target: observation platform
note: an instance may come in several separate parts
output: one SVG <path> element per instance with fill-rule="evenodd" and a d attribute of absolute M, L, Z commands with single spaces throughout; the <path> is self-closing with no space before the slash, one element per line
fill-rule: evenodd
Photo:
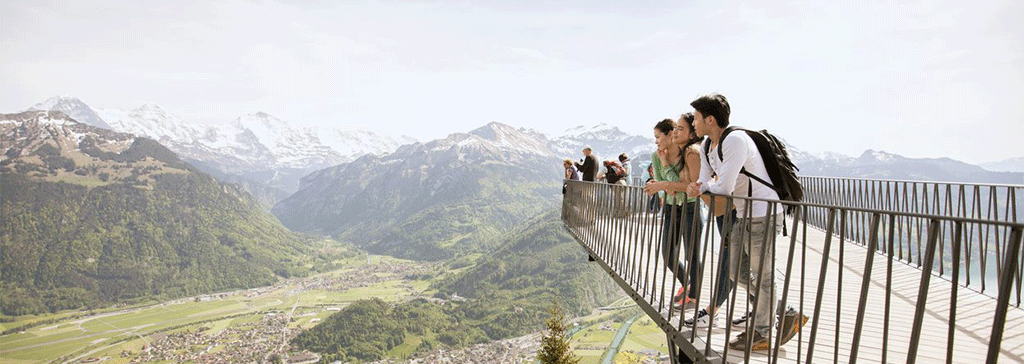
<path fill-rule="evenodd" d="M 681 217 L 652 211 L 655 202 L 639 188 L 568 180 L 562 215 L 564 226 L 583 248 L 666 333 L 674 363 L 702 362 L 711 363 L 946 363 L 1024 363 L 1024 311 L 1021 307 L 1022 263 L 1021 240 L 1024 224 L 1017 221 L 1016 193 L 1024 187 L 951 184 L 900 185 L 901 181 L 856 180 L 849 186 L 893 184 L 896 188 L 878 189 L 838 203 L 821 200 L 848 193 L 845 181 L 804 180 L 808 202 L 790 203 L 794 212 L 784 220 L 789 234 L 768 236 L 775 244 L 774 261 L 775 299 L 811 318 L 790 341 L 763 351 L 740 351 L 728 348 L 728 342 L 746 328 L 729 325 L 733 317 L 739 317 L 752 308 L 744 288 L 738 288 L 720 310 L 717 327 L 695 328 L 684 324 L 683 319 L 695 316 L 696 309 L 670 309 L 671 296 L 681 285 L 663 262 L 662 240 L 674 233 L 664 233 L 663 224 Z M 680 223 L 701 224 L 703 233 L 695 248 L 702 260 L 696 308 L 707 307 L 717 280 L 723 240 L 713 220 Z M 741 233 L 739 237 L 728 236 L 730 250 L 750 241 Z M 686 242 L 676 259 L 687 264 Z M 731 198 L 733 204 L 750 203 L 757 199 Z M 1004 219 L 980 219 L 985 211 Z M 771 333 L 774 344 L 779 333 L 777 326 Z M 915 194 L 925 190 L 924 199 Z"/>

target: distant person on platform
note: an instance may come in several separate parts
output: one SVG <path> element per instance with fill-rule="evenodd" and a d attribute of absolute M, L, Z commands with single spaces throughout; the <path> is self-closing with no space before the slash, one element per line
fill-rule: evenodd
<path fill-rule="evenodd" d="M 574 164 L 582 175 L 582 180 L 585 181 L 594 182 L 597 174 L 597 168 L 598 170 L 596 159 L 592 153 L 592 149 L 588 146 L 583 149 L 582 152 L 585 157 L 582 164 L 578 163 L 574 163 Z"/>
<path fill-rule="evenodd" d="M 620 184 L 625 185 L 629 185 L 629 175 L 630 177 L 629 159 L 627 153 L 623 153 L 618 156 L 619 163 L 621 168 L 622 168 L 623 174 L 620 180 Z"/>
<path fill-rule="evenodd" d="M 607 160 L 602 163 L 605 168 L 605 172 L 603 172 L 599 178 L 603 178 L 609 184 L 617 184 L 624 185 L 626 184 L 621 182 L 625 176 L 625 173 L 622 167 L 616 161 L 612 160 Z"/>
<path fill-rule="evenodd" d="M 566 158 L 563 164 L 565 171 L 564 179 L 568 180 L 572 180 L 579 181 L 583 179 L 579 171 L 575 166 L 571 159 Z"/>
<path fill-rule="evenodd" d="M 730 123 L 729 118 L 731 111 L 727 98 L 719 94 L 710 94 L 698 98 L 690 104 L 695 110 L 693 124 L 698 135 L 709 137 L 704 143 L 710 143 L 707 158 L 700 158 L 701 166 L 699 178 L 688 186 L 687 195 L 695 197 L 706 192 L 715 194 L 773 200 L 778 200 L 779 196 L 773 188 L 755 181 L 745 174 L 751 174 L 763 180 L 770 180 L 765 164 L 753 140 L 744 132 L 730 133 L 723 141 L 721 136 Z M 775 287 L 773 254 L 775 237 L 783 220 L 781 209 L 774 211 L 766 201 L 752 201 L 751 211 L 746 211 L 746 204 L 739 201 L 735 203 L 738 217 L 731 227 L 730 240 L 730 275 L 737 283 L 754 296 L 756 308 L 751 329 L 740 333 L 728 346 L 737 350 L 768 350 L 772 345 L 768 338 L 772 315 L 776 313 L 773 297 L 777 297 Z M 779 340 L 780 347 L 793 337 L 808 320 L 806 316 L 797 316 L 794 310 L 782 310 L 786 312 L 781 324 L 783 331 Z M 762 256 L 765 267 L 761 268 Z"/>
<path fill-rule="evenodd" d="M 625 176 L 625 172 L 616 160 L 606 160 L 603 163 L 606 172 L 602 172 L 599 178 L 604 179 L 608 184 L 620 186 L 611 188 L 613 203 L 613 217 L 627 217 L 627 212 L 625 202 L 625 187 L 618 187 L 627 185 L 624 182 Z"/>

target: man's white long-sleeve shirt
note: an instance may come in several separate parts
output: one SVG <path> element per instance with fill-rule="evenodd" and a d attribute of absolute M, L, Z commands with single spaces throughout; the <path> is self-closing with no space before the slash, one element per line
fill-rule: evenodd
<path fill-rule="evenodd" d="M 779 199 L 778 194 L 771 188 L 740 173 L 741 168 L 766 181 L 770 179 L 756 145 L 747 133 L 740 130 L 736 130 L 729 133 L 718 147 L 722 149 L 722 158 L 720 159 L 717 149 L 710 149 L 706 158 L 701 158 L 701 168 L 698 180 L 701 184 L 700 192 L 709 192 L 722 195 L 731 195 L 739 197 L 747 197 L 749 185 L 750 197 L 769 199 Z M 769 215 L 767 202 L 754 200 L 750 217 L 761 217 Z M 745 200 L 734 200 L 738 217 L 745 217 Z M 702 143 L 711 143 L 709 138 Z M 712 178 L 713 171 L 717 178 Z M 701 151 L 706 150 L 702 144 Z M 775 213 L 782 212 L 777 208 Z"/>

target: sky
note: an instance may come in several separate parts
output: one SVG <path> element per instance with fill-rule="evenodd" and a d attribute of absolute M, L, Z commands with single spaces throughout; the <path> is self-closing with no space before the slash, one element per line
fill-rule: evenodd
<path fill-rule="evenodd" d="M 188 122 L 219 124 L 259 110 L 300 125 L 361 127 L 391 135 L 408 135 L 424 141 L 468 131 L 494 121 L 558 136 L 570 127 L 606 123 L 633 134 L 650 135 L 655 122 L 692 110 L 688 103 L 700 95 L 718 91 L 730 99 L 732 124 L 771 131 L 801 150 L 858 156 L 869 148 L 916 158 L 947 157 L 976 164 L 1024 155 L 1024 1 L 853 1 L 838 5 L 826 2 L 640 1 L 228 1 L 0 1 L 0 113 L 18 112 L 56 95 L 74 96 L 97 108 L 133 109 L 145 103 L 157 104 Z"/>

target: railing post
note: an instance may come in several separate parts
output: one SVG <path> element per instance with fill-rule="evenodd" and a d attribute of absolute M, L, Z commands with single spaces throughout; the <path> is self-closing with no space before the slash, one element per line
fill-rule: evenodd
<path fill-rule="evenodd" d="M 812 363 L 814 347 L 817 335 L 817 331 L 820 320 L 816 319 L 820 317 L 827 269 L 835 219 L 835 209 L 828 209 L 827 225 L 824 246 L 822 250 L 822 255 L 821 264 L 815 301 L 814 314 L 815 319 L 812 323 L 812 328 L 808 345 L 807 357 L 806 364 Z"/>
<path fill-rule="evenodd" d="M 931 275 L 938 235 L 939 220 L 930 219 L 927 240 L 927 246 L 925 252 L 924 264 L 919 292 L 917 298 L 917 306 L 915 312 L 908 353 L 907 364 L 915 364 L 923 321 L 923 317 L 928 294 Z"/>
<path fill-rule="evenodd" d="M 995 316 L 993 320 L 993 326 L 989 344 L 987 362 L 993 364 L 997 362 L 1001 345 L 1005 323 L 1013 281 L 1013 278 L 1016 273 L 1018 255 L 1021 249 L 1022 231 L 1021 227 L 1014 227 L 1008 235 L 1009 239 L 1005 262 L 1000 277 L 997 303 Z"/>
<path fill-rule="evenodd" d="M 877 232 L 880 218 L 880 214 L 876 213 L 872 215 L 870 226 L 870 235 L 868 248 L 863 275 L 855 327 L 853 341 L 851 348 L 850 359 L 849 363 L 856 363 L 863 325 L 869 287 L 871 280 L 871 274 L 873 266 L 873 262 L 878 242 L 878 236 Z"/>
<path fill-rule="evenodd" d="M 960 261 L 960 249 L 962 240 L 963 226 L 963 222 L 957 221 L 955 225 L 952 249 L 952 269 L 951 296 L 947 343 L 947 364 L 952 364 L 953 348 L 956 318 L 959 281 Z"/>

